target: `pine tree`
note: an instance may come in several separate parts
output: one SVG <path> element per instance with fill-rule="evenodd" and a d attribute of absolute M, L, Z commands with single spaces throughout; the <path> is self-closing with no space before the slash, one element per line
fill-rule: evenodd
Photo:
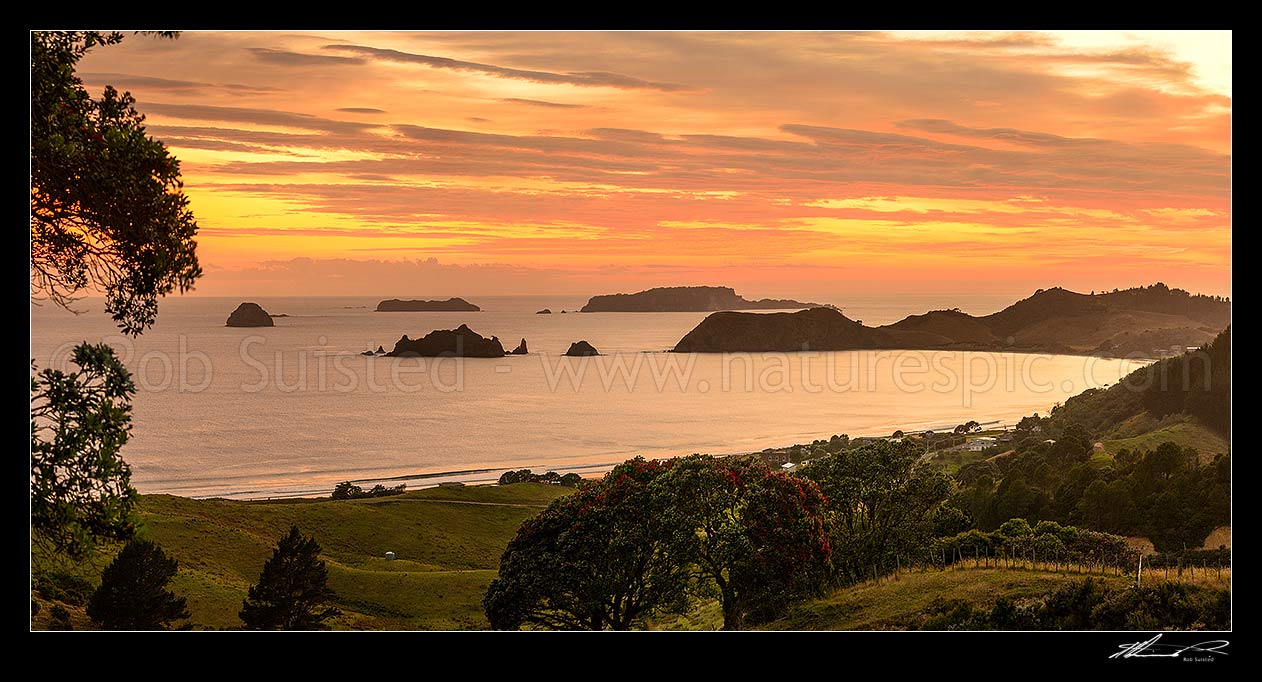
<path fill-rule="evenodd" d="M 101 584 L 92 596 L 86 611 L 92 620 L 108 630 L 162 630 L 171 622 L 189 617 L 185 598 L 176 596 L 165 588 L 177 570 L 179 562 L 167 556 L 157 544 L 144 540 L 131 540 L 103 572 Z"/>
<path fill-rule="evenodd" d="M 336 596 L 326 584 L 328 572 L 324 561 L 319 559 L 320 545 L 312 538 L 303 536 L 295 524 L 279 542 L 270 559 L 265 563 L 258 583 L 250 588 L 239 615 L 248 630 L 311 630 L 328 629 L 324 621 L 341 613 L 329 604 Z"/>

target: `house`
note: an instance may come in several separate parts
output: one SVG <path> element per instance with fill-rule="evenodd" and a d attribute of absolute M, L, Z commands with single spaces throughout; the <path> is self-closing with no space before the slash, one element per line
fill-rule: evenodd
<path fill-rule="evenodd" d="M 983 436 L 971 440 L 964 445 L 961 449 L 970 452 L 979 452 L 998 444 L 998 438 Z"/>
<path fill-rule="evenodd" d="M 783 472 L 788 473 L 794 471 L 799 465 L 791 462 L 786 462 L 780 466 Z"/>

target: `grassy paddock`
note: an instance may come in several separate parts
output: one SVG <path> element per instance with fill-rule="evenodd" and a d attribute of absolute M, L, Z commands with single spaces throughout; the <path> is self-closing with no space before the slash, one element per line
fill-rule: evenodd
<path fill-rule="evenodd" d="M 275 543 L 293 523 L 320 543 L 342 615 L 332 625 L 339 629 L 476 629 L 488 627 L 480 603 L 486 587 L 496 574 L 501 553 L 523 522 L 572 489 L 540 484 L 523 483 L 500 487 L 431 488 L 389 497 L 352 500 L 307 499 L 257 502 L 191 499 L 166 495 L 146 495 L 139 498 L 140 536 L 156 541 L 181 564 L 173 583 L 174 592 L 187 598 L 192 616 L 186 625 L 199 629 L 240 627 L 238 613 L 249 586 L 255 582 Z M 66 565 L 44 556 L 34 556 L 36 565 L 77 574 L 95 584 L 109 558 L 108 553 L 83 566 Z M 51 603 L 44 602 L 33 626 L 45 628 Z M 72 609 L 72 623 L 78 628 L 88 625 L 81 609 Z M 385 552 L 395 551 L 397 560 L 385 561 Z"/>
<path fill-rule="evenodd" d="M 1123 448 L 1133 451 L 1154 450 L 1163 443 L 1169 441 L 1184 447 L 1192 447 L 1198 451 L 1201 463 L 1211 462 L 1215 455 L 1227 452 L 1229 444 L 1222 436 L 1194 421 L 1187 421 L 1167 425 L 1134 437 L 1106 440 L 1102 441 L 1108 460 Z"/>
<path fill-rule="evenodd" d="M 1101 571 L 1098 566 L 1062 565 L 1019 563 L 1011 566 L 976 564 L 971 560 L 946 568 L 915 568 L 839 590 L 828 596 L 791 607 L 785 617 L 766 625 L 764 629 L 791 630 L 873 630 L 904 629 L 937 599 L 959 599 L 989 609 L 1000 596 L 1017 602 L 1044 596 L 1065 584 L 1090 577 L 1120 586 L 1134 583 L 1134 572 L 1119 576 L 1114 568 Z M 1164 571 L 1144 571 L 1142 584 L 1151 585 L 1168 580 L 1221 589 L 1231 586 L 1230 569 L 1204 571 L 1198 568 L 1195 572 L 1185 570 L 1181 577 L 1172 569 L 1167 577 Z"/>

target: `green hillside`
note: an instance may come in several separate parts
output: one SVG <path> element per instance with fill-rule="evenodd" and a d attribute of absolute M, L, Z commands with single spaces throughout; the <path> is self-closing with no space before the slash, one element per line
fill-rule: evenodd
<path fill-rule="evenodd" d="M 292 523 L 318 540 L 329 568 L 329 584 L 338 594 L 337 606 L 346 614 L 334 621 L 334 628 L 367 629 L 486 629 L 481 603 L 483 593 L 498 569 L 500 555 L 522 522 L 571 488 L 525 483 L 502 487 L 431 488 L 391 497 L 356 500 L 306 500 L 251 502 L 188 499 L 166 495 L 147 495 L 140 498 L 141 535 L 156 541 L 181 564 L 172 589 L 188 599 L 192 628 L 239 628 L 238 612 L 248 587 L 253 583 L 276 542 Z M 63 569 L 95 584 L 106 561 L 98 560 L 96 565 Z M 34 621 L 37 628 L 47 617 L 50 603 L 42 599 L 41 612 Z M 47 557 L 35 556 L 37 566 L 49 565 Z M 384 559 L 386 551 L 396 552 L 395 561 Z"/>
<path fill-rule="evenodd" d="M 1216 454 L 1227 452 L 1229 444 L 1225 438 L 1216 432 L 1193 420 L 1188 420 L 1157 427 L 1153 430 L 1128 438 L 1107 439 L 1102 442 L 1105 454 L 1111 457 L 1124 449 L 1135 451 L 1153 450 L 1165 442 L 1173 442 L 1182 447 L 1189 447 L 1198 451 L 1202 463 L 1211 461 Z"/>
<path fill-rule="evenodd" d="M 930 619 L 961 607 L 989 612 L 1001 598 L 1018 606 L 1030 604 L 1062 589 L 1070 589 L 1088 577 L 1100 581 L 1109 589 L 1123 590 L 1133 583 L 1133 577 L 1097 573 L 1087 576 L 1072 572 L 1065 573 L 1037 570 L 994 568 L 963 568 L 958 570 L 914 572 L 904 572 L 898 579 L 888 578 L 836 591 L 828 596 L 791 607 L 786 616 L 762 627 L 773 630 L 898 630 L 942 627 Z M 1229 586 L 1230 571 L 1219 574 L 1185 574 L 1179 581 L 1199 602 L 1213 604 Z M 1144 580 L 1147 586 L 1160 586 L 1166 579 L 1154 575 Z"/>

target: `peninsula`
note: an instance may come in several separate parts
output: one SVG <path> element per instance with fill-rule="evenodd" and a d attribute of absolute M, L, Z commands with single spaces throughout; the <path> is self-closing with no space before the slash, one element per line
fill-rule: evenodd
<path fill-rule="evenodd" d="M 1158 283 L 1152 286 L 1104 293 L 1081 294 L 1061 288 L 1044 289 L 995 313 L 978 317 L 954 309 L 932 311 L 880 327 L 869 327 L 846 317 L 837 309 L 815 308 L 792 313 L 760 313 L 718 312 L 707 317 L 675 345 L 674 352 L 759 352 L 830 351 L 864 349 L 957 350 L 1075 354 L 1114 357 L 1163 357 L 1209 342 L 1230 323 L 1230 300 L 1219 297 L 1196 295 Z"/>

